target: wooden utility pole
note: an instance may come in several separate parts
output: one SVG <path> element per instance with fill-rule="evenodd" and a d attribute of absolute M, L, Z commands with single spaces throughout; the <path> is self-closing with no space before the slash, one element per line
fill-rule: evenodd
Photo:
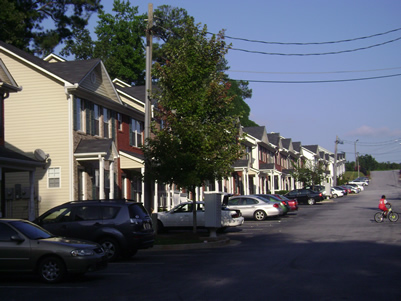
<path fill-rule="evenodd" d="M 334 177 L 333 182 L 333 186 L 337 186 L 337 147 L 339 142 L 338 137 L 337 135 L 336 137 L 335 146 L 334 163 L 333 173 Z"/>
<path fill-rule="evenodd" d="M 152 109 L 151 105 L 151 101 L 150 97 L 152 88 L 152 79 L 151 75 L 152 61 L 152 37 L 153 15 L 153 4 L 149 3 L 148 6 L 148 21 L 146 33 L 146 73 L 145 86 L 146 90 L 145 95 L 145 112 L 144 133 L 145 143 L 147 143 L 147 139 L 150 139 L 150 128 Z M 152 191 L 150 182 L 145 180 L 144 187 L 144 203 L 145 207 L 148 211 L 150 213 L 155 209 L 155 205 L 153 203 Z M 145 160 L 144 168 L 146 172 L 149 167 Z"/>

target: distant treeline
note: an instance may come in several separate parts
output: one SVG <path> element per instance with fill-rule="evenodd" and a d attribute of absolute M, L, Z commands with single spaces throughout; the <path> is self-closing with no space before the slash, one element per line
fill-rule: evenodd
<path fill-rule="evenodd" d="M 366 175 L 371 171 L 393 170 L 401 170 L 401 164 L 399 163 L 381 162 L 379 163 L 370 155 L 359 156 L 357 163 L 359 164 L 359 171 L 364 174 Z M 358 170 L 358 167 L 354 160 L 353 162 L 346 162 L 346 171 L 353 171 Z"/>

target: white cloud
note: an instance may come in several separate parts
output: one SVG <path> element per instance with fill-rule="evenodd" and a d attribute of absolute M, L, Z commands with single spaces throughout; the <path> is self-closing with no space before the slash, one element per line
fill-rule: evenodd
<path fill-rule="evenodd" d="M 377 128 L 373 128 L 365 125 L 358 128 L 347 133 L 346 132 L 346 136 L 354 136 L 375 137 L 397 137 L 401 136 L 401 131 L 400 129 L 392 130 L 386 127 Z"/>

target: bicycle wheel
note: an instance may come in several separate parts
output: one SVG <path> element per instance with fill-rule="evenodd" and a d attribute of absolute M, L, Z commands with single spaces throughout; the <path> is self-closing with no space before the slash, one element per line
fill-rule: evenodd
<path fill-rule="evenodd" d="M 383 222 L 384 218 L 383 213 L 381 212 L 377 212 L 374 216 L 374 220 L 378 223 L 379 223 Z"/>
<path fill-rule="evenodd" d="M 399 214 L 396 212 L 392 211 L 388 216 L 388 218 L 391 222 L 395 222 L 398 221 L 399 217 Z"/>

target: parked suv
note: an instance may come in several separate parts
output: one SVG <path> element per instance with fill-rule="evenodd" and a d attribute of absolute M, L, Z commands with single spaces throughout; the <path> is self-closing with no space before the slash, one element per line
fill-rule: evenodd
<path fill-rule="evenodd" d="M 323 200 L 324 198 L 323 194 L 321 192 L 317 192 L 309 189 L 295 189 L 284 195 L 288 198 L 295 199 L 300 203 L 306 203 L 310 205 L 313 205 Z"/>
<path fill-rule="evenodd" d="M 154 234 L 151 218 L 142 204 L 128 200 L 122 199 L 120 200 L 101 200 L 79 201 L 69 202 L 51 209 L 40 216 L 34 222 L 55 235 L 93 241 L 98 243 L 103 247 L 107 254 L 109 260 L 113 261 L 120 257 L 130 257 L 136 254 L 138 249 L 144 249 L 152 247 L 154 243 Z"/>

